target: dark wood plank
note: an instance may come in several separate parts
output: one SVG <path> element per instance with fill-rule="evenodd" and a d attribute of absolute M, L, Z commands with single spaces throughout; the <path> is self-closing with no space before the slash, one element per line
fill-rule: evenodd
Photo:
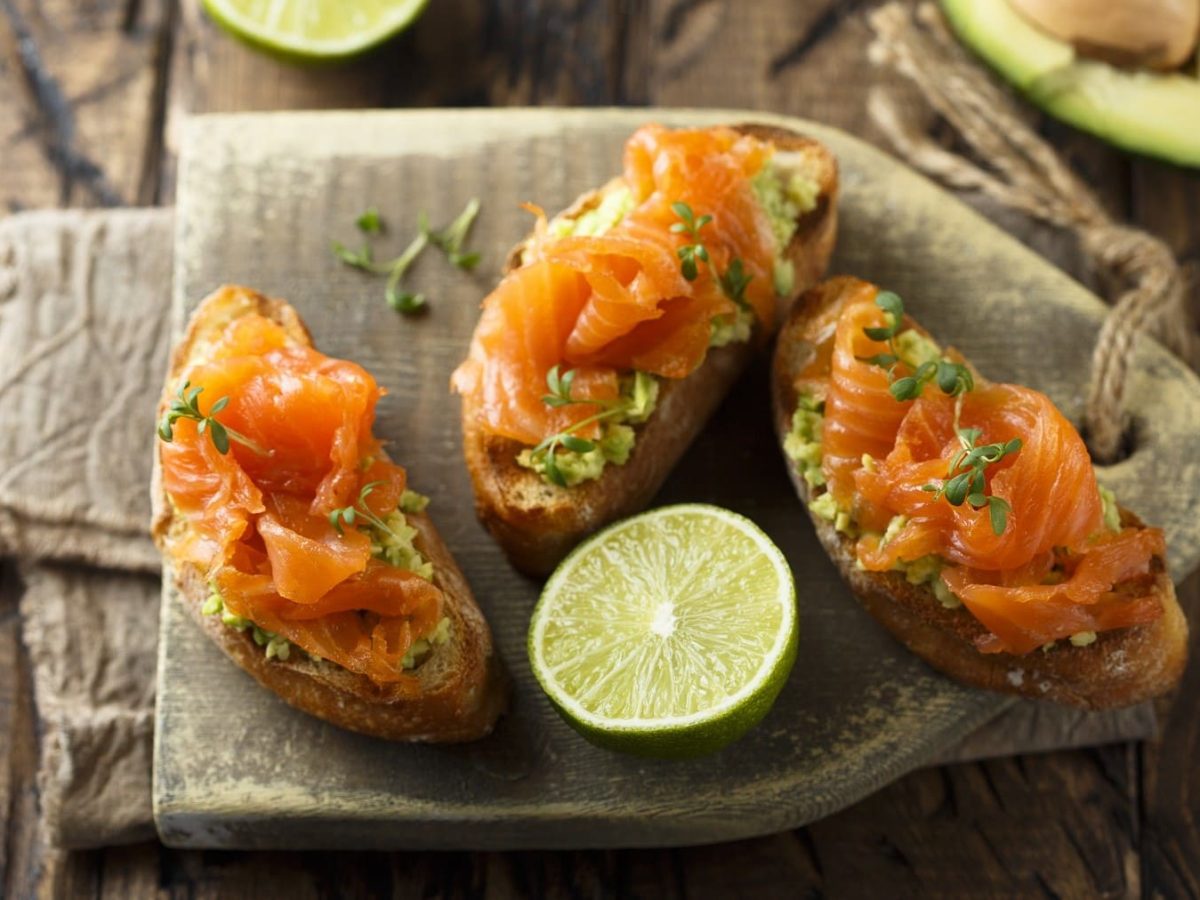
<path fill-rule="evenodd" d="M 37 800 L 35 781 L 37 762 L 35 719 L 28 659 L 21 644 L 19 619 L 17 609 L 21 588 L 14 566 L 6 562 L 0 566 L 0 722 L 3 726 L 0 736 L 0 799 L 5 803 L 0 815 L 4 840 L 0 852 L 0 895 L 16 898 L 55 893 L 52 886 L 61 860 L 60 856 L 47 852 L 38 829 Z"/>
<path fill-rule="evenodd" d="M 5 164 L 0 169 L 0 208 L 10 210 L 41 206 L 90 206 L 156 202 L 167 67 L 173 22 L 172 3 L 101 0 L 82 4 L 68 0 L 3 0 L 0 4 L 0 150 Z"/>
<path fill-rule="evenodd" d="M 1147 744 L 1142 751 L 1144 794 L 1143 878 L 1148 887 L 1166 897 L 1200 896 L 1200 770 L 1195 763 L 1200 747 L 1200 644 L 1200 573 L 1195 574 L 1179 587 L 1179 598 L 1193 626 L 1191 646 L 1192 661 L 1167 715 L 1161 741 Z M 1165 239 L 1190 272 L 1192 279 L 1188 297 L 1193 323 L 1200 314 L 1200 232 L 1200 174 L 1144 159 L 1135 164 L 1133 172 L 1133 217 L 1138 224 Z"/>
<path fill-rule="evenodd" d="M 650 52 L 645 24 L 647 5 L 633 0 L 582 0 L 574 3 L 447 0 L 431 3 L 420 19 L 399 38 L 361 58 L 333 67 L 307 68 L 267 57 L 230 38 L 201 11 L 199 0 L 182 0 L 170 81 L 167 135 L 177 134 L 176 122 L 188 113 L 294 109 L 518 105 L 590 105 L 646 102 L 645 62 Z M 163 167 L 163 194 L 174 185 L 174 147 L 170 146 Z"/>
<path fill-rule="evenodd" d="M 825 887 L 834 896 L 854 894 L 860 887 L 866 896 L 894 891 L 903 895 L 956 896 L 1130 896 L 1138 894 L 1136 798 L 1138 772 L 1124 746 L 953 766 L 916 773 L 853 808 L 808 828 Z"/>
<path fill-rule="evenodd" d="M 19 750 L 22 740 L 22 731 L 29 728 L 26 713 L 27 704 L 22 695 L 23 684 L 20 677 L 19 624 L 17 601 L 20 589 L 12 572 L 12 564 L 0 563 L 0 838 L 0 887 L 7 885 L 14 877 L 15 840 L 21 829 L 27 828 L 29 824 L 19 817 L 21 809 L 18 799 L 26 784 L 28 773 L 22 771 L 23 755 Z"/>

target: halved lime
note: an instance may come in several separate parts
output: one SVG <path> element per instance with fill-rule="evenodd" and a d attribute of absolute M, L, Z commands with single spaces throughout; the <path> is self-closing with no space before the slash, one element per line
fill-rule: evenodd
<path fill-rule="evenodd" d="M 796 599 L 791 571 L 782 553 L 753 522 L 733 512 L 708 505 L 688 504 L 660 508 L 617 523 L 582 543 L 552 574 L 533 613 L 527 644 L 533 672 L 554 705 L 569 723 L 595 744 L 641 755 L 677 758 L 711 752 L 737 739 L 763 718 L 780 692 L 794 663 L 797 643 Z"/>
<path fill-rule="evenodd" d="M 355 55 L 373 47 L 405 28 L 420 14 L 429 0 L 204 0 L 204 6 L 218 23 L 243 40 L 283 56 L 302 61 L 331 61 Z"/>

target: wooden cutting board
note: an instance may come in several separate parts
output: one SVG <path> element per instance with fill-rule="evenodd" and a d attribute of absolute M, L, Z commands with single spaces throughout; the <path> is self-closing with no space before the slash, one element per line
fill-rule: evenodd
<path fill-rule="evenodd" d="M 997 379 L 1023 381 L 1044 390 L 1078 421 L 1091 346 L 1105 308 L 1096 298 L 976 214 L 891 158 L 836 130 L 803 121 L 738 112 L 500 110 L 209 116 L 188 123 L 180 169 L 174 310 L 177 328 L 202 297 L 222 282 L 241 282 L 294 302 L 323 351 L 359 361 L 388 389 L 376 425 L 418 490 L 433 496 L 430 512 L 471 581 L 515 684 L 513 709 L 489 739 L 465 746 L 402 746 L 347 733 L 290 709 L 228 662 L 164 591 L 154 786 L 155 815 L 162 838 L 170 845 L 220 847 L 485 848 L 631 846 L 710 842 L 793 827 L 835 811 L 930 759 L 1005 707 L 1005 698 L 957 686 L 918 662 L 861 611 L 822 552 L 789 485 L 769 423 L 765 358 L 747 374 L 655 501 L 706 501 L 736 509 L 757 521 L 783 548 L 795 570 L 802 628 L 798 663 L 774 710 L 752 734 L 713 757 L 682 763 L 637 760 L 592 748 L 559 720 L 531 677 L 524 649 L 527 621 L 540 585 L 515 573 L 476 521 L 460 448 L 459 405 L 446 386 L 506 252 L 531 225 L 518 203 L 530 200 L 553 212 L 619 170 L 622 141 L 642 122 L 699 123 L 767 120 L 817 136 L 835 151 L 842 169 L 841 235 L 831 271 L 856 274 L 896 289 L 919 320 Z M 1200 382 L 1158 346 L 1146 340 L 1128 394 L 1137 418 L 1137 448 L 1129 459 L 1100 473 L 1128 506 L 1168 528 L 1174 574 L 1190 572 L 1200 553 L 1200 522 L 1191 511 L 1200 472 Z M 355 217 L 376 205 L 391 226 L 378 256 L 397 253 L 413 233 L 418 209 L 444 223 L 473 196 L 484 203 L 471 243 L 485 254 L 475 275 L 454 271 L 433 253 L 421 259 L 412 282 L 431 298 L 428 316 L 406 320 L 384 305 L 381 283 L 337 264 L 328 247 L 334 238 L 356 245 Z"/>

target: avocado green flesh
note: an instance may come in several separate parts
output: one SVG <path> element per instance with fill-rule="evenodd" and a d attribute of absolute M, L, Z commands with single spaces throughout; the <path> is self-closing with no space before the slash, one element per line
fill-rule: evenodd
<path fill-rule="evenodd" d="M 1045 34 L 1021 16 L 1006 0 L 942 0 L 943 9 L 959 38 L 1039 107 L 1064 121 L 1126 149 L 1155 156 L 1183 165 L 1200 166 L 1200 78 L 1185 74 L 1127 70 L 1098 61 L 1077 58 L 1070 44 Z"/>
<path fill-rule="evenodd" d="M 636 371 L 620 379 L 621 414 L 602 423 L 600 438 L 592 442 L 593 449 L 582 452 L 565 449 L 555 451 L 554 462 L 568 488 L 585 481 L 599 478 L 607 464 L 623 465 L 627 462 L 636 442 L 636 434 L 632 425 L 644 423 L 656 408 L 659 384 L 655 377 L 644 372 Z M 516 462 L 520 465 L 536 472 L 548 483 L 553 483 L 549 478 L 546 466 L 547 453 L 535 453 L 532 447 L 519 452 Z"/>

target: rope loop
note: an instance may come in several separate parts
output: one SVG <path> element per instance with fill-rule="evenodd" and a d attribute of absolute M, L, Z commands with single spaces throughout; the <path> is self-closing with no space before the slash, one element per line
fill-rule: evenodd
<path fill-rule="evenodd" d="M 1168 245 L 1148 233 L 1114 222 L 1087 186 L 1027 123 L 1024 111 L 972 60 L 951 33 L 938 7 L 925 1 L 914 12 L 902 3 L 892 1 L 871 13 L 868 20 L 876 36 L 868 54 L 873 64 L 890 66 L 913 82 L 934 110 L 950 123 L 987 167 L 982 167 L 940 146 L 902 116 L 894 98 L 882 88 L 873 89 L 867 103 L 870 115 L 896 148 L 912 165 L 955 189 L 978 191 L 1002 204 L 1076 233 L 1091 264 L 1107 272 L 1122 288 L 1100 330 L 1093 353 L 1084 424 L 1090 450 L 1097 463 L 1112 463 L 1122 456 L 1127 423 L 1124 395 L 1139 333 L 1157 336 L 1169 349 L 1194 365 L 1200 348 L 1186 317 L 1185 279 Z"/>

